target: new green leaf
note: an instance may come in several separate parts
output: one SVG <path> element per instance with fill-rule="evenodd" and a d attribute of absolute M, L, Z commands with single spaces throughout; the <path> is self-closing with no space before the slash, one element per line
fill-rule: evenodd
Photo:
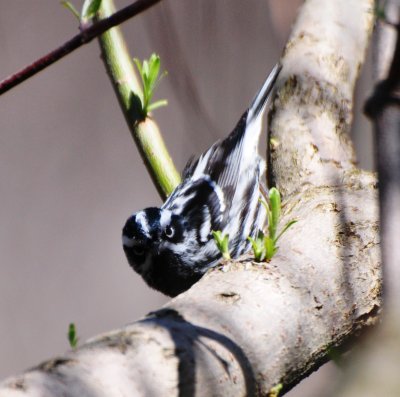
<path fill-rule="evenodd" d="M 101 5 L 101 0 L 85 0 L 82 8 L 81 17 L 81 21 L 84 23 L 90 20 L 95 16 L 99 9 Z"/>
<path fill-rule="evenodd" d="M 275 239 L 275 244 L 279 239 L 293 224 L 297 223 L 297 220 L 292 220 L 288 222 L 287 222 L 283 229 L 282 230 Z"/>
<path fill-rule="evenodd" d="M 212 231 L 212 234 L 216 244 L 224 259 L 229 260 L 231 259 L 229 252 L 229 236 L 228 234 L 222 235 L 222 231 Z"/>
<path fill-rule="evenodd" d="M 70 323 L 69 325 L 68 334 L 68 340 L 70 345 L 73 349 L 77 347 L 79 339 L 77 336 L 77 334 L 76 327 L 74 323 Z"/>
<path fill-rule="evenodd" d="M 134 60 L 135 64 L 138 70 L 142 83 L 142 94 L 141 103 L 142 111 L 141 111 L 143 119 L 147 117 L 149 112 L 159 107 L 167 105 L 167 100 L 160 100 L 153 103 L 151 102 L 154 94 L 155 89 L 160 81 L 166 74 L 166 72 L 160 73 L 161 62 L 159 56 L 153 53 L 148 60 L 141 61 L 135 57 Z"/>
<path fill-rule="evenodd" d="M 61 5 L 63 6 L 71 12 L 78 20 L 78 22 L 81 18 L 79 13 L 75 7 L 71 2 L 67 1 L 61 1 Z"/>
<path fill-rule="evenodd" d="M 273 239 L 275 239 L 278 224 L 281 212 L 281 199 L 279 191 L 275 188 L 274 187 L 269 190 L 269 196 L 270 208 L 269 215 L 270 213 L 268 229 L 269 227 L 269 236 Z"/>
<path fill-rule="evenodd" d="M 268 397 L 279 397 L 279 395 L 283 387 L 283 385 L 284 384 L 280 383 L 271 388 L 268 395 L 270 396 Z"/>
<path fill-rule="evenodd" d="M 292 220 L 286 223 L 282 230 L 278 234 L 278 227 L 281 215 L 281 196 L 277 188 L 271 188 L 268 195 L 269 201 L 260 200 L 265 209 L 267 214 L 268 226 L 268 234 L 266 235 L 260 230 L 255 240 L 248 236 L 248 239 L 251 243 L 255 259 L 258 262 L 265 260 L 270 261 L 278 250 L 277 242 L 280 238 L 291 226 L 297 222 L 297 220 Z"/>
<path fill-rule="evenodd" d="M 252 246 L 253 251 L 255 258 L 256 261 L 259 262 L 263 261 L 265 259 L 265 255 L 264 238 L 265 238 L 264 233 L 260 230 L 257 235 L 255 239 L 248 237 L 248 239 L 250 242 Z"/>
<path fill-rule="evenodd" d="M 265 259 L 270 261 L 275 254 L 277 250 L 277 248 L 274 241 L 271 237 L 267 236 L 265 236 L 264 243 L 265 255 Z"/>

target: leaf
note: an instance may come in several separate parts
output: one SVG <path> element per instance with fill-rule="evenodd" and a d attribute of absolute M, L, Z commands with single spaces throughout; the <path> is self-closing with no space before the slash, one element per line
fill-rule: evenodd
<path fill-rule="evenodd" d="M 143 60 L 142 67 L 142 73 L 144 81 L 146 87 L 148 87 L 149 79 L 148 80 L 149 74 L 149 64 L 147 60 Z"/>
<path fill-rule="evenodd" d="M 142 86 L 143 90 L 142 97 L 142 102 L 143 112 L 146 118 L 149 112 L 162 106 L 168 105 L 166 100 L 161 100 L 151 103 L 155 88 L 163 76 L 165 76 L 167 72 L 163 72 L 159 77 L 160 69 L 160 57 L 156 54 L 153 53 L 148 60 L 143 60 L 143 62 L 136 58 L 134 60 L 142 81 Z"/>
<path fill-rule="evenodd" d="M 224 259 L 228 260 L 231 259 L 229 252 L 229 234 L 222 235 L 222 231 L 211 231 L 212 234 L 216 243 L 217 247 L 221 253 Z"/>
<path fill-rule="evenodd" d="M 271 214 L 269 218 L 270 224 L 268 225 L 269 231 L 269 236 L 273 239 L 275 239 L 277 228 L 279 221 L 281 210 L 281 199 L 279 191 L 275 188 L 274 187 L 269 190 L 270 212 Z"/>
<path fill-rule="evenodd" d="M 284 227 L 282 231 L 281 231 L 275 239 L 274 242 L 276 243 L 283 234 L 294 224 L 298 222 L 297 220 L 292 220 L 288 222 L 287 223 Z"/>
<path fill-rule="evenodd" d="M 248 239 L 251 243 L 255 259 L 257 262 L 261 262 L 265 257 L 264 238 L 265 238 L 264 234 L 260 229 L 255 239 L 251 238 L 253 237 L 248 237 Z"/>
<path fill-rule="evenodd" d="M 270 224 L 271 220 L 271 212 L 268 202 L 264 201 L 266 200 L 260 199 L 261 204 L 263 205 L 267 213 L 268 226 Z"/>
<path fill-rule="evenodd" d="M 265 208 L 267 213 L 268 223 L 268 236 L 264 236 L 264 251 L 265 259 L 268 260 L 272 259 L 272 258 L 278 250 L 278 246 L 276 244 L 280 238 L 291 226 L 297 222 L 297 220 L 292 220 L 287 223 L 284 227 L 282 231 L 276 236 L 278 226 L 281 214 L 281 197 L 279 191 L 275 188 L 271 188 L 269 191 L 269 203 L 264 200 L 259 200 Z M 252 246 L 254 252 L 254 247 L 255 241 L 251 239 Z"/>
<path fill-rule="evenodd" d="M 211 231 L 212 234 L 214 239 L 217 243 L 218 245 L 222 239 L 222 232 L 218 230 L 219 231 Z"/>
<path fill-rule="evenodd" d="M 269 397 L 279 397 L 279 395 L 283 387 L 283 385 L 284 384 L 280 383 L 276 385 L 269 390 Z"/>
<path fill-rule="evenodd" d="M 137 58 L 133 58 L 133 60 L 138 70 L 141 77 L 142 77 L 142 65 L 141 61 Z"/>
<path fill-rule="evenodd" d="M 160 57 L 157 55 L 153 53 L 150 58 L 149 63 L 149 80 L 152 84 L 153 88 L 154 87 L 157 81 L 158 76 L 160 69 Z"/>
<path fill-rule="evenodd" d="M 222 247 L 223 257 L 226 259 L 230 259 L 229 249 L 228 244 L 229 246 L 229 236 L 230 235 L 226 234 L 223 239 L 222 242 Z"/>
<path fill-rule="evenodd" d="M 68 334 L 68 338 L 70 345 L 72 348 L 76 348 L 78 344 L 78 340 L 79 340 L 77 336 L 76 327 L 74 323 L 70 323 L 69 325 Z"/>
<path fill-rule="evenodd" d="M 61 1 L 61 5 L 65 7 L 67 9 L 80 21 L 80 15 L 79 13 L 73 4 L 68 1 Z"/>
<path fill-rule="evenodd" d="M 270 261 L 275 254 L 277 250 L 275 244 L 273 240 L 270 236 L 266 236 L 264 240 L 265 254 L 265 258 Z"/>
<path fill-rule="evenodd" d="M 166 106 L 168 105 L 168 101 L 166 100 L 161 100 L 154 102 L 149 105 L 148 107 L 148 111 L 151 111 L 156 109 L 160 107 Z"/>
<path fill-rule="evenodd" d="M 91 19 L 95 16 L 99 9 L 101 5 L 102 0 L 85 0 L 82 9 L 81 15 L 81 19 L 84 23 L 85 22 Z"/>

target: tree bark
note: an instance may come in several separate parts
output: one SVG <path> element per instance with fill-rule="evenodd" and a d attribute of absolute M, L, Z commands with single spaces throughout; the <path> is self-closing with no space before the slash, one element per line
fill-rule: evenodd
<path fill-rule="evenodd" d="M 374 124 L 376 156 L 379 179 L 381 247 L 383 264 L 384 310 L 382 322 L 356 350 L 347 364 L 345 374 L 339 382 L 340 391 L 334 395 L 345 397 L 373 397 L 379 395 L 387 397 L 397 397 L 400 393 L 400 380 L 398 374 L 400 351 L 400 269 L 399 265 L 400 251 L 398 238 L 400 231 L 400 76 L 400 4 L 395 1 L 384 2 L 385 17 L 387 21 L 379 20 L 374 39 L 374 58 L 376 77 L 380 80 L 365 107 Z M 388 25 L 389 20 L 394 26 Z"/>
<path fill-rule="evenodd" d="M 150 396 L 212 396 L 269 395 L 272 386 L 282 383 L 284 393 L 328 359 L 331 348 L 345 348 L 363 332 L 377 322 L 381 304 L 381 278 L 376 180 L 374 176 L 357 168 L 351 143 L 347 134 L 351 124 L 354 85 L 364 58 L 373 22 L 373 0 L 308 0 L 302 8 L 283 56 L 283 68 L 270 118 L 270 133 L 269 178 L 284 195 L 284 218 L 281 225 L 293 217 L 299 221 L 281 238 L 279 251 L 270 263 L 257 264 L 248 256 L 212 270 L 187 292 L 172 300 L 161 309 L 128 326 L 92 339 L 76 350 L 42 364 L 18 376 L 6 380 L 0 384 L 0 396 L 115 396 L 119 395 Z"/>

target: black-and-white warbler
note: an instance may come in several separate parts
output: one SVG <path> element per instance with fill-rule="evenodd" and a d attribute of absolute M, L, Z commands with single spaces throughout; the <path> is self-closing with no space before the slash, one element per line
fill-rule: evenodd
<path fill-rule="evenodd" d="M 222 258 L 210 232 L 219 230 L 224 234 L 229 234 L 230 255 L 235 258 L 246 252 L 250 247 L 248 236 L 254 237 L 265 224 L 266 213 L 260 204 L 260 180 L 265 168 L 265 163 L 258 153 L 258 143 L 262 127 L 262 114 L 281 68 L 278 64 L 273 69 L 249 108 L 242 116 L 235 128 L 227 138 L 217 142 L 201 155 L 197 161 L 188 164 L 183 172 L 182 181 L 160 208 L 151 207 L 133 214 L 127 221 L 123 229 L 123 247 L 130 265 L 151 287 L 171 296 L 175 296 L 189 288 L 210 268 L 216 265 Z"/>

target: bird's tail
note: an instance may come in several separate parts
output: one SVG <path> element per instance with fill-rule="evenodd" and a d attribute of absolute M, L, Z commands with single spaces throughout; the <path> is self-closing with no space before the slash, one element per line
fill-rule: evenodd
<path fill-rule="evenodd" d="M 281 64 L 277 63 L 265 81 L 262 87 L 254 99 L 248 110 L 247 118 L 246 123 L 248 125 L 250 124 L 260 116 L 264 110 L 268 99 L 271 93 L 278 76 L 282 68 Z"/>

